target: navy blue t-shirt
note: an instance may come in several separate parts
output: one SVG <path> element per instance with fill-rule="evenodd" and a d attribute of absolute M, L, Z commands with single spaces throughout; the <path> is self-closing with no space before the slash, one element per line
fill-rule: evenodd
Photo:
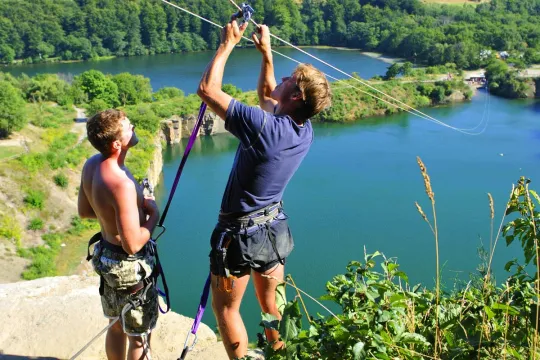
<path fill-rule="evenodd" d="M 273 203 L 281 201 L 285 188 L 306 155 L 313 140 L 313 130 L 309 120 L 302 126 L 297 125 L 290 116 L 284 115 L 276 116 L 257 107 L 251 107 L 232 99 L 226 112 L 225 128 L 240 140 L 231 171 L 222 201 L 221 210 L 225 213 L 245 213 L 255 211 Z"/>

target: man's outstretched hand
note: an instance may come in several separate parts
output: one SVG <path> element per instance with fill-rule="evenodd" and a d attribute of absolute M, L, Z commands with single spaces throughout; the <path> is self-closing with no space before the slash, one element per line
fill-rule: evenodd
<path fill-rule="evenodd" d="M 260 26 L 257 32 L 261 35 L 260 36 L 255 32 L 252 33 L 252 39 L 257 49 L 263 54 L 267 54 L 271 52 L 270 33 L 268 26 L 264 25 L 260 25 Z"/>
<path fill-rule="evenodd" d="M 244 23 L 239 27 L 235 17 L 233 17 L 230 22 L 225 25 L 222 30 L 221 35 L 221 43 L 225 45 L 229 45 L 233 46 L 237 45 L 240 41 L 249 23 Z"/>

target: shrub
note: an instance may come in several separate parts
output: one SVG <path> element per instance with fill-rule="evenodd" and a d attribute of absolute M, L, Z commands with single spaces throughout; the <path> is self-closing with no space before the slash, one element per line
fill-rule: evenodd
<path fill-rule="evenodd" d="M 19 247 L 22 234 L 22 230 L 19 225 L 18 221 L 13 217 L 2 214 L 0 218 L 0 237 L 3 237 L 9 240 L 13 240 Z"/>
<path fill-rule="evenodd" d="M 44 204 L 45 200 L 45 195 L 42 191 L 36 190 L 29 190 L 27 194 L 24 198 L 23 200 L 28 206 L 32 208 L 43 209 Z"/>
<path fill-rule="evenodd" d="M 67 177 L 67 176 L 62 173 L 58 173 L 60 174 L 55 175 L 53 179 L 56 185 L 64 189 L 68 187 L 69 181 Z"/>
<path fill-rule="evenodd" d="M 43 229 L 44 225 L 44 223 L 42 219 L 40 218 L 33 218 L 30 222 L 27 228 L 29 230 L 39 230 Z"/>

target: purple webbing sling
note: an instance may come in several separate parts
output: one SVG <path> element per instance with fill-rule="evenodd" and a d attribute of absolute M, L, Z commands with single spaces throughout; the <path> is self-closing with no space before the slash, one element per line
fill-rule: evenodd
<path fill-rule="evenodd" d="M 199 111 L 198 117 L 187 145 L 185 149 L 184 154 L 179 167 L 174 181 L 171 190 L 168 200 L 160 220 L 158 226 L 162 227 L 170 205 L 175 192 L 183 170 L 185 164 L 195 141 L 199 132 L 206 109 L 207 105 L 202 101 Z"/>
<path fill-rule="evenodd" d="M 163 227 L 163 232 L 158 237 L 162 235 L 165 229 L 163 226 L 168 210 L 177 187 L 185 164 L 200 129 L 207 105 L 202 101 L 199 111 L 198 118 L 188 142 L 174 181 L 171 190 L 165 209 L 161 216 L 158 226 Z M 170 300 L 168 288 L 164 273 L 160 263 L 158 254 L 156 248 L 156 257 L 159 270 L 162 280 L 164 288 L 164 292 L 158 289 L 160 295 L 165 297 L 166 303 L 166 310 L 163 310 L 160 304 L 159 309 L 163 314 L 169 311 L 170 307 Z"/>
<path fill-rule="evenodd" d="M 188 352 L 193 349 L 197 341 L 197 337 L 196 334 L 203 317 L 209 295 L 210 289 L 211 278 L 211 274 L 209 272 L 203 291 L 201 295 L 200 301 L 197 312 L 190 333 L 186 338 L 183 350 L 178 360 L 184 360 L 186 357 Z M 190 334 L 194 335 L 194 339 L 191 345 L 188 347 L 188 342 Z"/>

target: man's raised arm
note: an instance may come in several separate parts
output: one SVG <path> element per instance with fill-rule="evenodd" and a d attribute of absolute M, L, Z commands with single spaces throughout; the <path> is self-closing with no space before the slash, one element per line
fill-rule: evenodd
<path fill-rule="evenodd" d="M 222 82 L 225 65 L 231 52 L 241 39 L 248 24 L 246 23 L 239 27 L 234 17 L 228 24 L 224 26 L 222 30 L 221 43 L 214 57 L 207 67 L 200 82 L 197 93 L 206 104 L 221 118 L 225 120 L 227 109 L 232 99 L 231 96 L 222 91 Z"/>
<path fill-rule="evenodd" d="M 272 91 L 276 88 L 277 84 L 274 73 L 273 58 L 271 48 L 269 28 L 265 25 L 261 25 L 259 29 L 260 39 L 255 32 L 252 35 L 252 39 L 257 49 L 261 52 L 262 56 L 261 70 L 259 75 L 257 91 L 259 99 L 260 107 L 264 110 L 273 113 L 277 101 L 272 99 L 271 96 Z"/>

